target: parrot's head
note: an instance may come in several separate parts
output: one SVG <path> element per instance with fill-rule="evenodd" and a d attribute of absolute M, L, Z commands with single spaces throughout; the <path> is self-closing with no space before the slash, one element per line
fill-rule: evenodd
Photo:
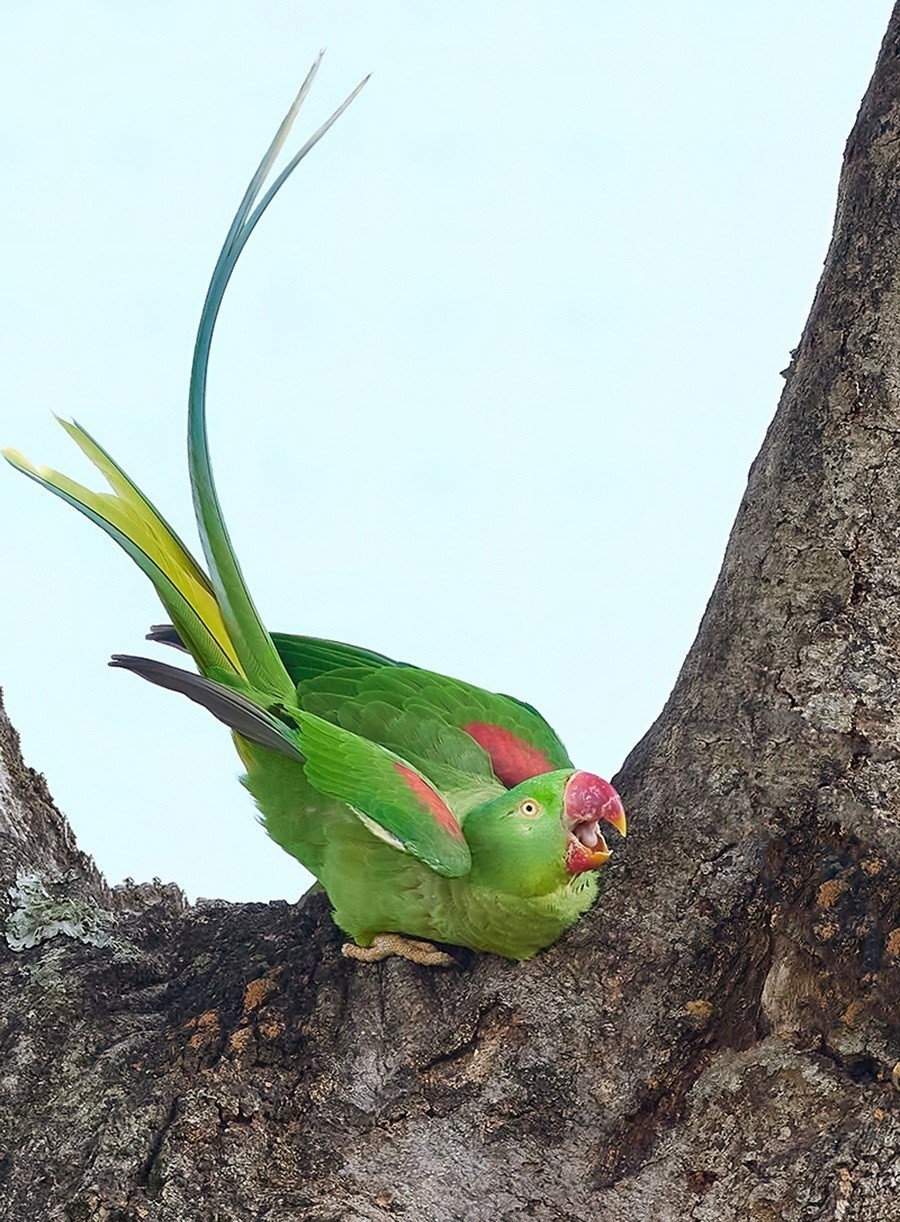
<path fill-rule="evenodd" d="M 537 775 L 469 813 L 464 822 L 464 833 L 472 853 L 471 881 L 497 887 L 509 893 L 530 896 L 546 894 L 572 877 L 603 866 L 611 855 L 602 831 L 605 824 L 626 835 L 625 811 L 618 794 L 610 784 L 594 774 L 568 769 Z"/>

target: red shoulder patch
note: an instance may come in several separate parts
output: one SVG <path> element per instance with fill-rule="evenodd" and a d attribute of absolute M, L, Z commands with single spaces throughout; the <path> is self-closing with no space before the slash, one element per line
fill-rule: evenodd
<path fill-rule="evenodd" d="M 423 807 L 425 807 L 441 826 L 452 833 L 458 839 L 464 842 L 464 837 L 459 823 L 453 813 L 436 791 L 415 772 L 399 763 L 394 762 L 393 766 Z"/>
<path fill-rule="evenodd" d="M 474 739 L 489 755 L 494 773 L 506 788 L 512 788 L 525 780 L 554 770 L 554 766 L 544 752 L 508 730 L 498 725 L 487 723 L 473 722 L 459 727 Z"/>

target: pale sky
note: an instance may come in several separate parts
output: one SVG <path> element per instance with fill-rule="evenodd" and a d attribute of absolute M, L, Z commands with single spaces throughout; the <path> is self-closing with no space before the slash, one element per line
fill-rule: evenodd
<path fill-rule="evenodd" d="M 816 285 L 830 232 L 841 155 L 892 6 L 885 0 L 767 0 L 745 7 L 710 0 L 426 5 L 342 3 L 48 3 L 6 7 L 0 54 L 0 159 L 6 179 L 0 295 L 0 442 L 83 479 L 90 471 L 50 415 L 74 416 L 104 445 L 193 544 L 184 444 L 187 377 L 193 336 L 208 277 L 242 191 L 320 45 L 329 49 L 293 149 L 369 70 L 374 76 L 358 100 L 299 170 L 254 235 L 228 293 L 213 354 L 209 406 L 213 459 L 229 527 L 255 598 L 270 628 L 345 639 L 534 702 L 561 734 L 578 765 L 611 776 L 662 708 L 708 599 L 748 470 L 773 412 Z M 146 627 L 164 617 L 149 584 L 116 546 L 71 509 L 5 467 L 0 472 L 4 597 L 0 606 L 0 685 L 26 754 L 109 879 L 163 877 L 198 895 L 243 899 L 295 898 L 306 884 L 299 867 L 258 829 L 227 731 L 195 705 L 105 666 L 111 652 L 143 652 Z"/>

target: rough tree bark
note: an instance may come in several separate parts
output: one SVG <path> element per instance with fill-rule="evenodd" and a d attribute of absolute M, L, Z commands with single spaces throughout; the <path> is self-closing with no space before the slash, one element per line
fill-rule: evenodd
<path fill-rule="evenodd" d="M 7 924 L 0 962 L 2 1217 L 9 1219 L 432 1219 L 707 1219 L 872 1222 L 900 1217 L 900 912 L 900 700 L 900 6 L 896 8 L 844 159 L 835 230 L 821 283 L 779 409 L 751 475 L 714 594 L 670 700 L 617 779 L 633 817 L 633 835 L 608 872 L 604 899 L 560 944 L 523 967 L 482 956 L 456 971 L 429 971 L 398 960 L 369 968 L 342 960 L 326 903 L 186 906 L 175 887 L 109 888 L 74 844 L 41 779 L 21 765 L 13 730 L 1 723 L 0 866 Z"/>

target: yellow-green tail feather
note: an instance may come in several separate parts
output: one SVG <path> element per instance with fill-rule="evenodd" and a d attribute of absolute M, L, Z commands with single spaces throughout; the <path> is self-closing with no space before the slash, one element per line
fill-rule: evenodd
<path fill-rule="evenodd" d="M 209 455 L 206 422 L 206 382 L 212 340 L 218 314 L 229 280 L 250 234 L 287 178 L 350 104 L 366 81 L 361 82 L 293 157 L 261 197 L 262 190 L 320 65 L 321 54 L 314 64 L 252 178 L 235 215 L 211 277 L 198 328 L 190 380 L 188 420 L 188 450 L 190 474 L 198 530 L 212 580 L 228 629 L 250 683 L 283 699 L 293 698 L 294 685 L 254 604 L 229 537 L 218 498 Z"/>
<path fill-rule="evenodd" d="M 182 639 L 202 669 L 219 668 L 243 675 L 237 654 L 227 632 L 218 603 L 208 578 L 192 555 L 147 498 L 96 441 L 76 423 L 59 420 L 62 426 L 99 470 L 113 489 L 112 493 L 94 491 L 49 468 L 35 466 L 16 450 L 6 449 L 1 453 L 13 466 L 78 509 L 119 543 L 151 580 Z"/>

